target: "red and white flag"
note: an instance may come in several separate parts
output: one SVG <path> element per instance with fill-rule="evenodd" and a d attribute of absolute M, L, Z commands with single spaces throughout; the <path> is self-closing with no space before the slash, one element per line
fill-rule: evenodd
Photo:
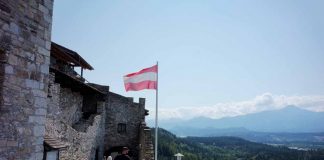
<path fill-rule="evenodd" d="M 155 65 L 154 66 L 147 68 L 141 70 L 141 71 L 133 73 L 128 74 L 124 76 L 124 83 L 126 91 L 137 91 L 145 89 L 157 89 L 157 81 L 158 67 L 159 66 Z"/>

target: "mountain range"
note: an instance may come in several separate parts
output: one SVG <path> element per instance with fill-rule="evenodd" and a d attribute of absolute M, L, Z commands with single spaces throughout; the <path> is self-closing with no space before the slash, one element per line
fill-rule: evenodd
<path fill-rule="evenodd" d="M 184 131 L 190 133 L 187 131 L 196 129 L 198 133 L 199 132 L 205 132 L 202 134 L 208 135 L 208 132 L 214 131 L 221 132 L 247 132 L 249 131 L 262 132 L 283 133 L 281 132 L 296 133 L 319 132 L 324 132 L 324 125 L 321 124 L 324 122 L 324 112 L 314 112 L 302 109 L 298 107 L 292 106 L 288 106 L 282 109 L 267 111 L 239 116 L 233 117 L 229 117 L 218 119 L 213 119 L 205 117 L 200 117 L 188 120 L 176 119 L 163 120 L 159 121 L 159 127 L 167 129 L 171 131 Z M 189 135 L 184 133 L 183 136 L 187 136 Z"/>
<path fill-rule="evenodd" d="M 165 120 L 159 122 L 159 126 L 168 130 L 180 137 L 186 137 L 190 136 L 201 137 L 219 137 L 224 136 L 239 137 L 249 141 L 274 145 L 283 145 L 289 147 L 303 149 L 311 149 L 324 148 L 324 125 L 321 124 L 324 122 L 324 112 L 314 112 L 306 110 L 293 106 L 288 106 L 279 110 L 267 111 L 239 116 L 233 117 L 228 117 L 220 119 L 213 119 L 204 117 L 200 117 L 188 120 L 177 119 Z"/>

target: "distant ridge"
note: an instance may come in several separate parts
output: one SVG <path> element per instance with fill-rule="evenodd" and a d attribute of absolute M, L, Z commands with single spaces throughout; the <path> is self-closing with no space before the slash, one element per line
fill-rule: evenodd
<path fill-rule="evenodd" d="M 207 130 L 211 128 L 214 129 L 239 128 L 252 131 L 263 132 L 290 132 L 294 133 L 299 132 L 305 133 L 306 132 L 324 132 L 324 125 L 321 124 L 324 122 L 324 112 L 314 112 L 306 110 L 293 106 L 288 106 L 284 108 L 279 110 L 273 110 L 239 116 L 233 117 L 228 117 L 220 119 L 213 119 L 204 117 L 200 117 L 188 120 L 177 120 L 173 119 L 172 121 L 160 121 L 160 126 L 167 129 L 174 131 L 175 130 L 181 130 L 194 129 Z"/>
<path fill-rule="evenodd" d="M 286 147 L 282 146 L 275 146 L 252 142 L 240 138 L 234 137 L 192 137 L 180 138 L 169 132 L 161 128 L 159 131 L 159 139 L 158 150 L 159 160 L 169 160 L 173 157 L 175 153 L 180 153 L 184 155 L 184 159 L 189 160 L 253 160 L 266 160 L 270 159 L 273 160 L 295 160 L 299 159 L 314 160 L 323 160 L 324 154 L 323 150 L 314 151 L 316 150 L 307 151 L 294 149 L 290 149 Z"/>

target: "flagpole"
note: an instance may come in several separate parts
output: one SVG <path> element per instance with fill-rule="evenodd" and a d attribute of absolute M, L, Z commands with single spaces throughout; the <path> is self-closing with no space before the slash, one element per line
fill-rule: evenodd
<path fill-rule="evenodd" d="M 158 75 L 159 71 L 158 66 L 158 61 L 157 63 L 157 75 L 156 90 L 156 106 L 155 121 L 155 159 L 153 160 L 158 160 L 157 158 L 158 152 L 157 147 L 158 149 Z"/>

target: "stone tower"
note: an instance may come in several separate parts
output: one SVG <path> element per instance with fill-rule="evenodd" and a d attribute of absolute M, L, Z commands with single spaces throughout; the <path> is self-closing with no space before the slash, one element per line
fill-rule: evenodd
<path fill-rule="evenodd" d="M 88 83 L 83 76 L 74 71 L 75 67 L 92 70 L 93 68 L 77 53 L 51 41 L 51 35 L 53 0 L 0 0 L 0 160 L 28 160 L 59 159 L 65 160 L 82 159 L 101 160 L 103 156 L 118 151 L 121 147 L 126 146 L 131 148 L 133 160 L 152 159 L 152 146 L 150 134 L 150 129 L 146 126 L 145 117 L 149 113 L 145 108 L 145 99 L 140 98 L 139 103 L 135 103 L 132 99 L 110 92 L 108 86 Z"/>
<path fill-rule="evenodd" d="M 26 1 L 20 0 L 0 0 L 0 94 L 0 151 L 1 159 L 18 159 L 31 160 L 43 158 L 43 143 L 45 131 L 45 118 L 47 107 L 46 99 L 49 73 L 50 55 L 53 0 L 30 0 Z"/>

